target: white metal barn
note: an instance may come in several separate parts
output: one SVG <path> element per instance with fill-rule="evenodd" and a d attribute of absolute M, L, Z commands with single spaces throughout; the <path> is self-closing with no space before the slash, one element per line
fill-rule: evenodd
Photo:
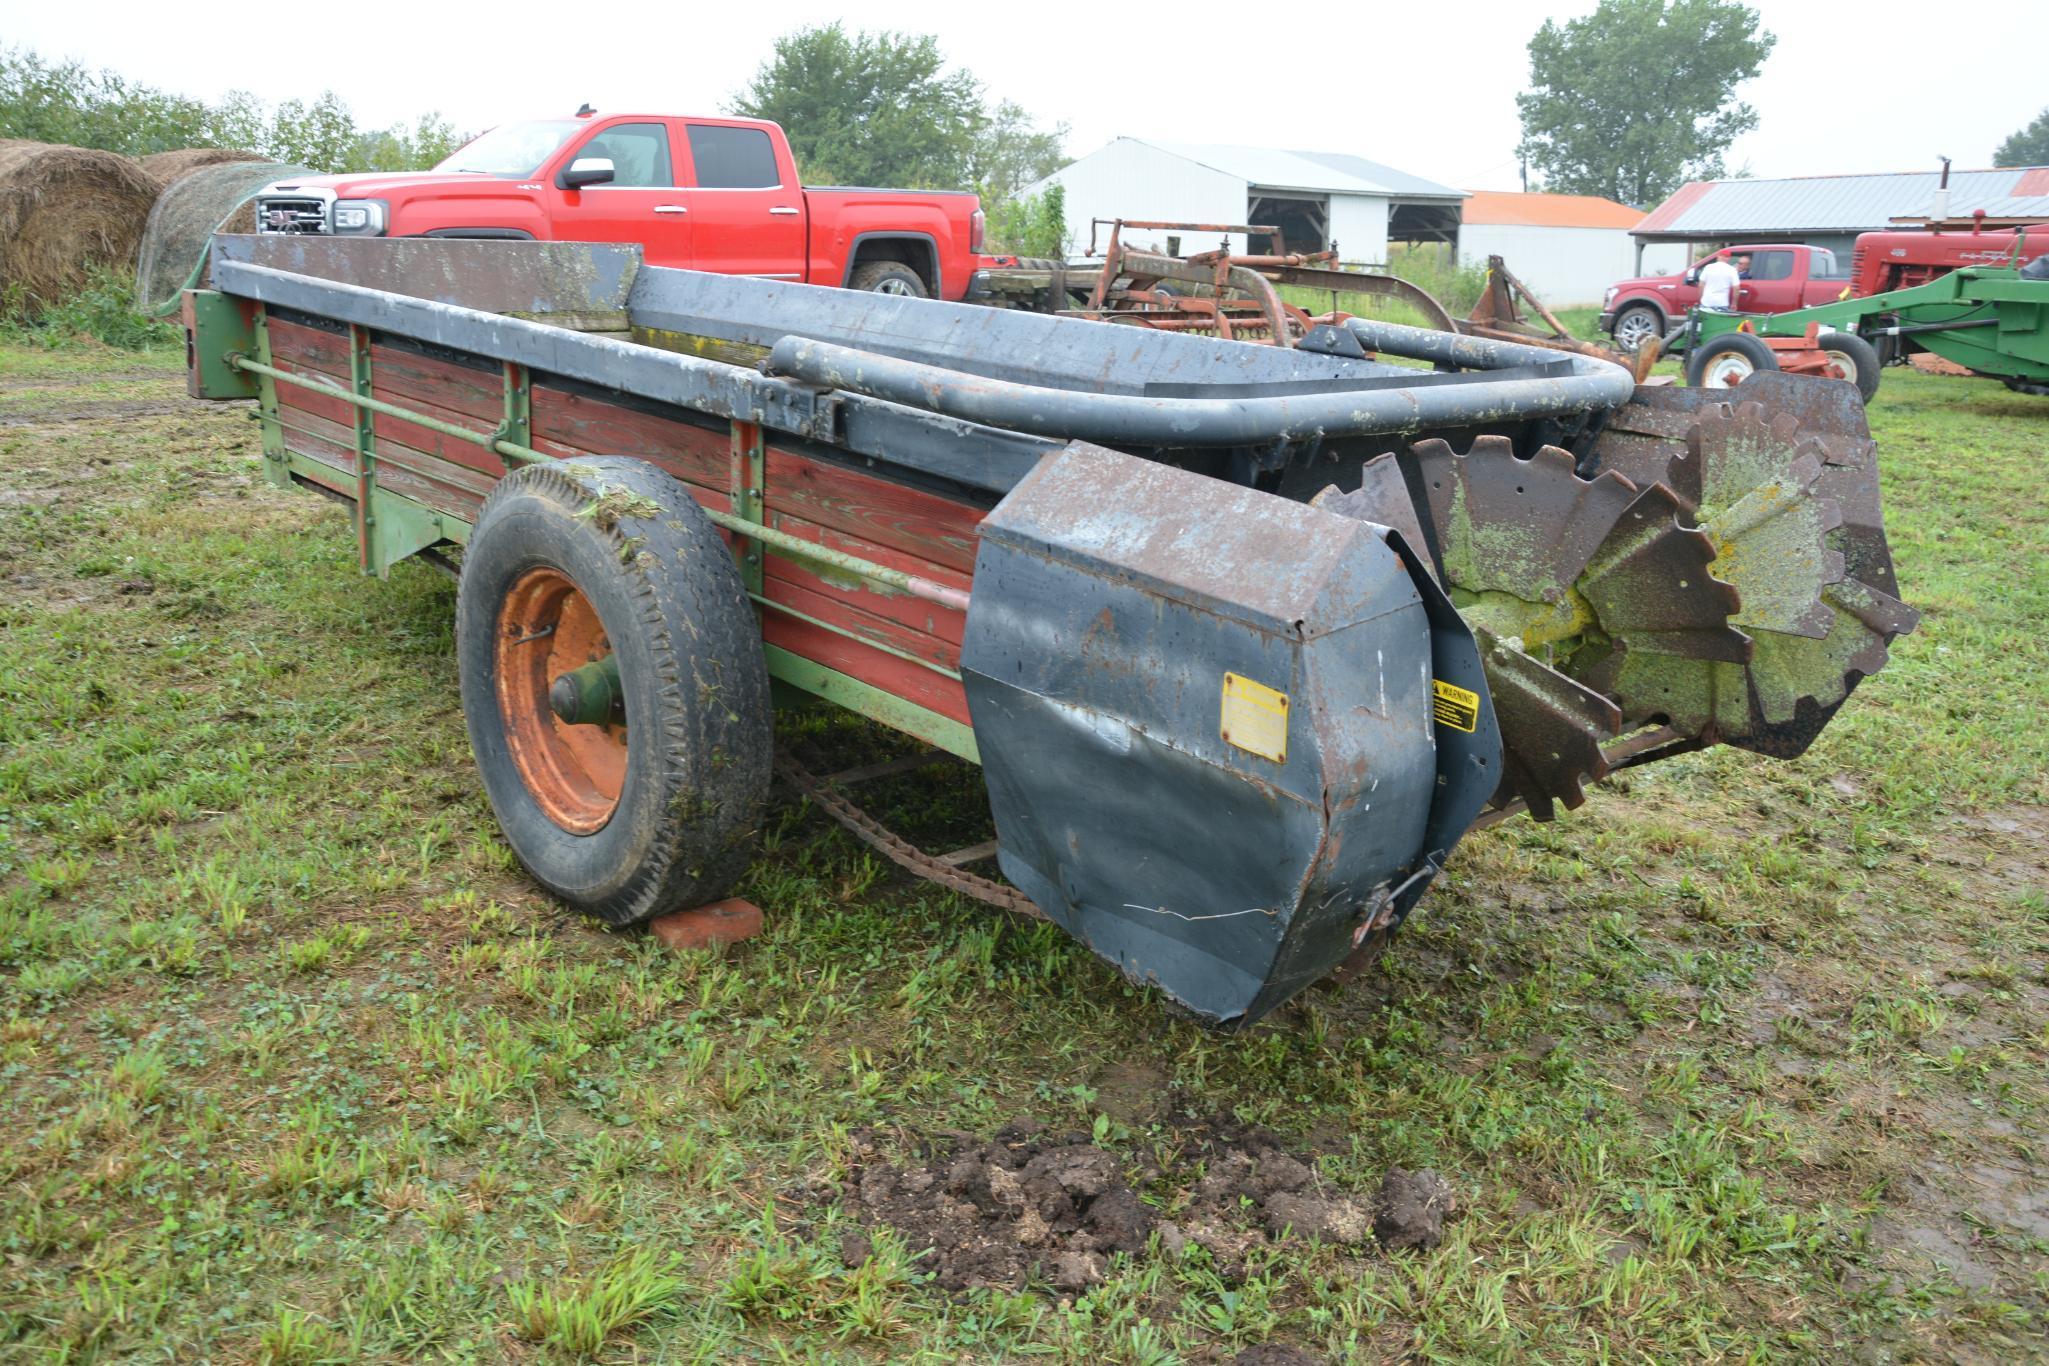
<path fill-rule="evenodd" d="M 1630 232 L 1643 218 L 1642 212 L 1604 198 L 1541 193 L 1475 192 L 1465 200 L 1457 252 L 1461 264 L 1483 266 L 1495 254 L 1546 304 L 1557 308 L 1600 304 L 1609 285 L 1643 272 L 1679 271 L 1687 263 L 1683 245 L 1663 246 L 1647 251 L 1642 271 L 1637 268 L 1636 243 Z"/>
<path fill-rule="evenodd" d="M 1028 188 L 1034 194 L 1057 182 L 1063 187 L 1070 251 L 1087 249 L 1093 218 L 1271 226 L 1280 227 L 1287 251 L 1318 252 L 1335 248 L 1345 263 L 1385 264 L 1389 240 L 1453 240 L 1464 192 L 1352 155 L 1218 145 L 1169 143 L 1122 136 Z M 1221 234 L 1181 235 L 1181 255 L 1212 249 L 1223 239 Z M 1278 250 L 1277 245 L 1233 234 L 1232 250 Z M 1132 240 L 1170 250 L 1165 233 L 1141 233 Z M 1108 228 L 1098 232 L 1099 249 Z"/>

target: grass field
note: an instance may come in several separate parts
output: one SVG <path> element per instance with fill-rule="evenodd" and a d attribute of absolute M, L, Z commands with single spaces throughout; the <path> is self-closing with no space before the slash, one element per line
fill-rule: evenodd
<path fill-rule="evenodd" d="M 1389 957 L 1349 991 L 1318 990 L 1243 1037 L 1203 1033 L 1063 939 L 899 877 L 797 802 L 779 803 L 742 891 L 768 910 L 769 933 L 724 955 L 677 955 L 570 920 L 525 882 L 493 830 L 456 706 L 449 581 L 411 564 L 384 583 L 357 577 L 341 512 L 263 484 L 248 411 L 184 401 L 176 355 L 0 350 L 0 1064 L 0 1359 L 736 1359 L 1220 1361 L 1258 1343 L 1294 1344 L 1319 1358 L 2017 1360 L 2049 1354 L 2049 504 L 2049 400 L 1895 370 L 1872 408 L 1900 582 L 1925 619 L 1807 756 L 1787 764 L 1722 750 L 1631 773 L 1552 826 L 1515 821 L 1469 839 Z M 1228 1111 L 1277 1130 L 1335 1186 L 1370 1191 L 1389 1164 L 1438 1168 L 1465 1207 L 1435 1252 L 1362 1254 L 1309 1245 L 1253 1249 L 1242 1280 L 1156 1245 L 1086 1292 L 940 1292 L 898 1242 L 846 1267 L 834 1187 L 863 1141 L 900 1154 L 950 1130 L 982 1136 L 1020 1117 L 1086 1131 L 1134 1164 L 1170 1139 L 1167 1113 Z M 987 822 L 973 773 L 890 789 L 893 817 L 973 830 Z M 808 720 L 826 740 L 880 747 L 856 726 Z M 1146 1196 L 1170 1211 L 1188 1192 L 1154 1183 Z"/>

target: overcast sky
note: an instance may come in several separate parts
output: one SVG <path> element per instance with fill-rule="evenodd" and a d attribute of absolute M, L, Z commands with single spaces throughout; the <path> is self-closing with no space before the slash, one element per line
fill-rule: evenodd
<path fill-rule="evenodd" d="M 1353 153 L 1465 189 L 1517 189 L 1515 95 L 1527 77 L 1527 40 L 1546 14 L 1566 18 L 1591 11 L 1593 0 L 1539 6 L 1498 0 L 1442 0 L 1398 5 L 1352 0 L 1275 10 L 1275 31 L 1259 32 L 1260 4 L 1216 6 L 1215 18 L 1162 22 L 1163 14 L 1199 15 L 1205 7 L 1102 3 L 1058 7 L 910 0 L 871 8 L 797 0 L 753 6 L 530 3 L 512 0 L 482 5 L 372 0 L 214 8 L 113 0 L 0 0 L 0 42 L 115 69 L 133 78 L 208 100 L 239 87 L 270 101 L 335 89 L 365 125 L 385 125 L 437 108 L 461 129 L 478 130 L 508 118 L 569 113 L 586 99 L 601 109 L 717 113 L 766 56 L 777 33 L 824 21 L 936 34 L 949 58 L 1048 123 L 1068 122 L 1070 154 L 1085 154 L 1118 135 Z M 1780 39 L 1760 78 L 1738 92 L 1760 112 L 1760 128 L 1734 145 L 1728 163 L 1762 177 L 1932 168 L 1945 153 L 1961 168 L 1988 167 L 1995 147 L 2049 103 L 2049 4 L 2034 0 L 1977 11 L 1968 29 L 1945 31 L 1928 0 L 1762 0 L 1764 23 Z M 1113 72 L 1093 79 L 1087 68 L 1098 59 Z"/>

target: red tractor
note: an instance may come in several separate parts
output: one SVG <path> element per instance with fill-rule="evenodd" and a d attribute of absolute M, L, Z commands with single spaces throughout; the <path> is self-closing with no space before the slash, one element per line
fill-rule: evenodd
<path fill-rule="evenodd" d="M 2006 264 L 2014 257 L 2018 228 L 1987 231 L 1975 226 L 1971 232 L 1948 232 L 1917 230 L 1884 231 L 1861 234 L 1856 240 L 1851 267 L 1851 288 L 1853 297 L 1865 297 L 1922 284 L 1963 266 L 1996 266 Z"/>

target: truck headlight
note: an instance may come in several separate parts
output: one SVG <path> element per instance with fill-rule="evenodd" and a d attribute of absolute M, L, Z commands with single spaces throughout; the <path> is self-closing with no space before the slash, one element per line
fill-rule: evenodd
<path fill-rule="evenodd" d="M 386 205 L 380 200 L 338 200 L 333 206 L 331 219 L 332 229 L 336 234 L 361 235 L 382 235 L 386 225 Z"/>
<path fill-rule="evenodd" d="M 1604 297 L 1604 306 L 1613 302 L 1619 290 L 1619 286 L 1615 286 L 1611 285 L 1606 291 Z"/>

